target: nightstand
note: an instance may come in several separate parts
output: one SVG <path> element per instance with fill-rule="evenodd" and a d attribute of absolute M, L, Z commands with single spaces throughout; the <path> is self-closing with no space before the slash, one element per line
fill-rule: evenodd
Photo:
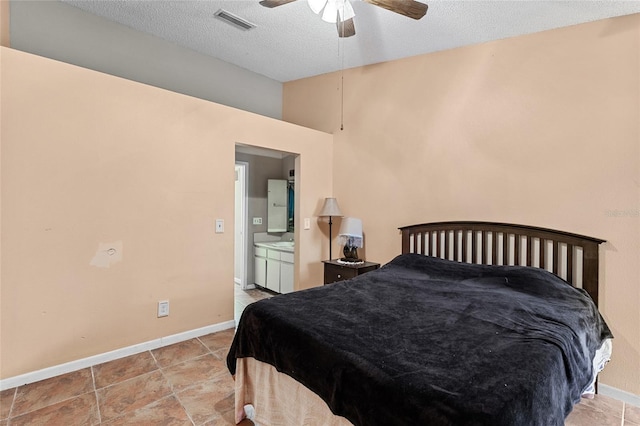
<path fill-rule="evenodd" d="M 366 262 L 359 264 L 347 264 L 341 263 L 336 260 L 328 260 L 324 261 L 324 284 L 329 284 L 352 278 L 365 273 L 380 268 L 380 263 Z"/>

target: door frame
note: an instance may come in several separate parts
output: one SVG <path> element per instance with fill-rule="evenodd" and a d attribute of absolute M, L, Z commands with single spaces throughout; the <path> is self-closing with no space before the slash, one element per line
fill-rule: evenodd
<path fill-rule="evenodd" d="M 234 218 L 240 217 L 240 221 L 235 220 L 234 233 L 234 282 L 240 285 L 243 290 L 250 288 L 247 281 L 248 243 L 247 239 L 248 237 L 248 185 L 249 163 L 244 161 L 235 161 L 234 171 L 240 170 L 238 177 L 241 183 L 240 191 L 241 195 L 240 200 L 235 199 L 235 206 L 237 206 L 239 200 L 241 204 L 241 211 L 239 215 L 234 211 Z M 238 241 L 237 236 L 238 230 L 242 234 L 240 239 L 241 249 L 240 247 L 241 259 L 236 259 L 235 254 L 237 251 L 235 245 Z M 235 267 L 238 261 L 241 261 L 241 277 L 235 277 Z M 234 190 L 235 198 L 237 195 Z"/>

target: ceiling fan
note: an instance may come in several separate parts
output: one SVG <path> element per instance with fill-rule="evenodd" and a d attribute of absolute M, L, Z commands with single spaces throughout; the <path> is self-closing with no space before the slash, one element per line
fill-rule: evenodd
<path fill-rule="evenodd" d="M 332 23 L 336 23 L 339 37 L 352 37 L 355 33 L 354 19 L 355 14 L 349 0 L 308 0 L 310 8 L 317 14 L 321 15 L 324 21 Z M 384 8 L 391 11 L 417 20 L 422 18 L 426 14 L 428 5 L 412 0 L 362 0 L 367 3 Z M 263 0 L 259 2 L 263 7 L 273 8 L 295 1 L 297 0 Z"/>

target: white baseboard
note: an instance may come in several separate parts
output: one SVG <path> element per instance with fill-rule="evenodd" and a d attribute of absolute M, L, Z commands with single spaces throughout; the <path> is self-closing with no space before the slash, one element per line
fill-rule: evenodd
<path fill-rule="evenodd" d="M 224 322 L 156 339 L 108 352 L 73 361 L 39 370 L 0 380 L 0 391 L 31 383 L 75 371 L 95 365 L 114 360 L 146 351 L 155 349 L 231 328 L 235 328 L 235 320 Z"/>
<path fill-rule="evenodd" d="M 598 385 L 598 393 L 607 396 L 624 402 L 628 404 L 640 407 L 640 395 L 636 395 L 632 393 L 628 392 L 600 383 Z"/>

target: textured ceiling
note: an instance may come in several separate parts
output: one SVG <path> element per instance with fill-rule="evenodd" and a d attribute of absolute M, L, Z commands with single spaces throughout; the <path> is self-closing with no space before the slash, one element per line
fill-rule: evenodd
<path fill-rule="evenodd" d="M 338 39 L 335 25 L 324 22 L 310 10 L 306 0 L 300 0 L 272 9 L 261 7 L 257 0 L 181 0 L 177 1 L 161 0 L 62 0 L 66 3 L 140 31 L 151 34 L 176 44 L 231 63 L 281 82 L 288 81 L 347 68 L 380 62 L 525 34 L 607 18 L 640 12 L 640 0 L 617 1 L 567 1 L 501 0 L 497 1 L 419 0 L 428 3 L 430 9 L 422 20 L 416 21 L 358 0 L 352 0 L 355 13 L 356 36 L 344 39 Z M 245 32 L 216 18 L 215 13 L 221 8 L 255 24 L 256 28 Z"/>

